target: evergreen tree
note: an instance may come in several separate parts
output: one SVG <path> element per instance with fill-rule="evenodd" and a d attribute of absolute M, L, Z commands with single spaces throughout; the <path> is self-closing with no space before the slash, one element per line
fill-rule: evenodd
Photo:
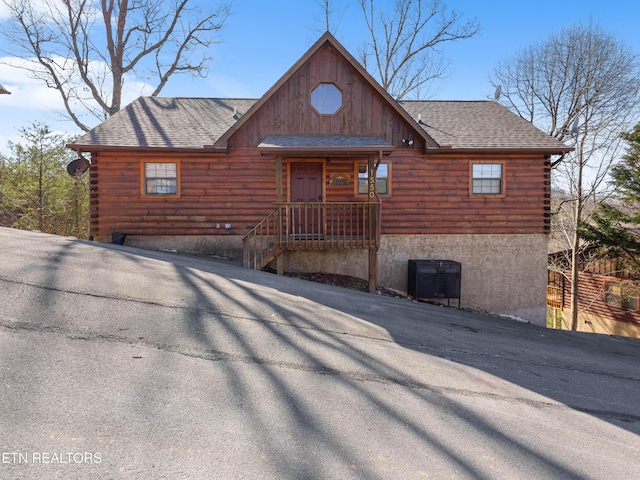
<path fill-rule="evenodd" d="M 79 179 L 69 176 L 65 168 L 73 158 L 73 154 L 66 147 L 67 140 L 61 135 L 51 132 L 48 126 L 38 123 L 32 123 L 28 128 L 24 128 L 20 131 L 23 142 L 9 144 L 10 154 L 1 158 L 0 167 L 0 221 L 2 225 L 28 230 L 37 230 L 46 233 L 86 238 L 88 230 L 88 194 L 86 185 Z"/>
<path fill-rule="evenodd" d="M 581 236 L 586 240 L 591 242 L 608 255 L 619 258 L 625 265 L 636 270 L 640 270 L 640 122 L 631 133 L 623 133 L 622 137 L 628 144 L 626 152 L 621 161 L 611 169 L 611 182 L 616 188 L 616 195 L 611 201 L 600 204 L 590 223 L 583 223 L 580 230 Z"/>

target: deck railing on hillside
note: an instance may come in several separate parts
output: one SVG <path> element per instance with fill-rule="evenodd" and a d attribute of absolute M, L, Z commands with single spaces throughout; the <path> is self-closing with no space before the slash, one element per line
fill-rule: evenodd
<path fill-rule="evenodd" d="M 277 256 L 282 250 L 365 249 L 378 248 L 380 240 L 379 226 L 380 204 L 372 202 L 333 202 L 329 203 L 277 203 L 274 211 L 244 237 L 244 267 L 261 269 Z"/>

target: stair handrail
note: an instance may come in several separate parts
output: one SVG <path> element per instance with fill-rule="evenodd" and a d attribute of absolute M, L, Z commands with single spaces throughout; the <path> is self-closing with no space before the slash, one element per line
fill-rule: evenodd
<path fill-rule="evenodd" d="M 243 238 L 243 266 L 246 268 L 260 269 L 267 265 L 278 254 L 279 250 L 282 225 L 280 221 L 281 208 L 278 207 L 246 234 Z M 258 236 L 260 239 L 258 243 Z"/>

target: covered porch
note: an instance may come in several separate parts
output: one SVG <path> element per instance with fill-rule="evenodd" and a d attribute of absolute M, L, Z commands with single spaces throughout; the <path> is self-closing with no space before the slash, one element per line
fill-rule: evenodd
<path fill-rule="evenodd" d="M 393 152 L 393 146 L 379 138 L 337 135 L 307 136 L 268 136 L 258 147 L 262 155 L 273 155 L 276 169 L 276 201 L 272 212 L 249 232 L 243 239 L 243 265 L 248 268 L 261 269 L 269 265 L 273 266 L 279 275 L 285 273 L 285 252 L 297 251 L 301 252 L 360 249 L 368 249 L 368 279 L 370 292 L 376 291 L 377 252 L 380 245 L 381 202 L 376 187 L 376 173 L 383 157 Z M 348 195 L 334 186 L 336 180 L 344 181 L 348 185 L 354 184 Z M 343 167 L 333 178 L 326 172 L 329 164 L 335 174 L 336 162 Z M 358 167 L 366 167 L 366 177 L 358 174 Z"/>

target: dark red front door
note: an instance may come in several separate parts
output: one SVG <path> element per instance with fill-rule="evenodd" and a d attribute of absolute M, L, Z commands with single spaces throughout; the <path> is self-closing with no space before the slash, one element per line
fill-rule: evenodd
<path fill-rule="evenodd" d="M 292 163 L 290 169 L 290 198 L 291 202 L 302 203 L 321 203 L 323 200 L 322 194 L 323 178 L 323 164 L 318 162 L 302 162 L 298 163 Z M 309 205 L 305 206 L 292 207 L 291 217 L 293 233 L 303 235 L 316 234 L 320 234 L 321 214 L 321 210 L 318 206 Z"/>

